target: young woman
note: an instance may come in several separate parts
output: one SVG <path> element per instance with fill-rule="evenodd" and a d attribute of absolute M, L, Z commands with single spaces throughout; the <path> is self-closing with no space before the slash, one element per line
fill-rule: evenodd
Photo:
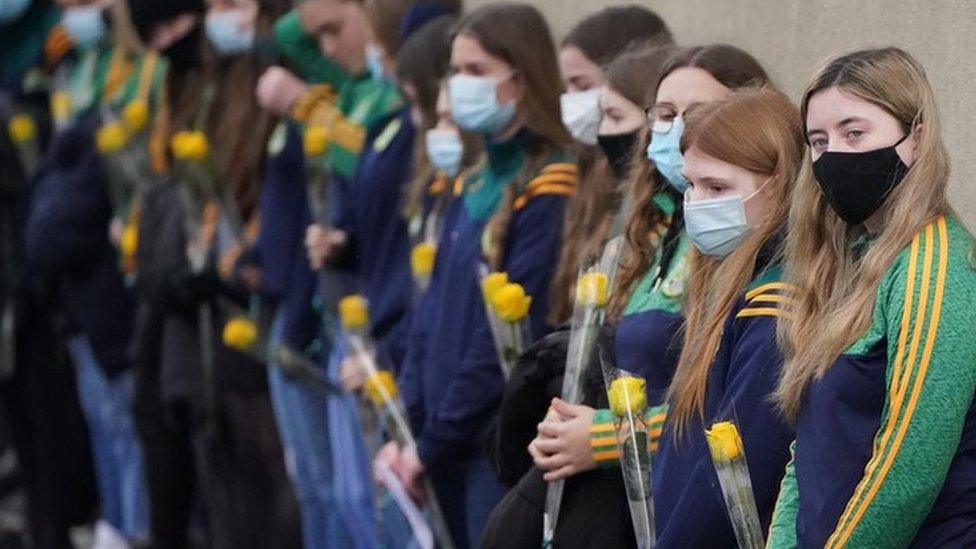
<path fill-rule="evenodd" d="M 482 540 L 484 547 L 526 546 L 538 543 L 542 529 L 542 505 L 546 485 L 539 470 L 533 469 L 531 456 L 526 452 L 526 446 L 537 433 L 537 424 L 546 413 L 552 398 L 559 396 L 565 367 L 568 330 L 549 335 L 527 351 L 506 387 L 500 410 L 496 443 L 496 458 L 501 480 L 514 488 L 492 514 Z M 602 184 L 625 186 L 629 176 L 631 159 L 640 152 L 640 143 L 646 132 L 646 115 L 643 106 L 651 100 L 664 61 L 674 49 L 666 47 L 642 49 L 626 53 L 606 67 L 608 82 L 600 88 L 601 119 L 598 140 L 608 165 L 617 166 Z M 559 547 L 619 546 L 632 544 L 621 476 L 615 469 L 579 476 L 568 483 L 560 523 L 572 526 L 558 529 L 555 542 Z M 596 405 L 605 404 L 598 395 L 604 394 L 602 376 L 597 368 L 588 381 L 588 403 Z M 594 509 L 588 501 L 606 501 L 598 518 L 592 515 Z M 600 229 L 606 234 L 613 219 L 608 217 Z M 600 524 L 603 528 L 586 530 L 590 520 Z"/>
<path fill-rule="evenodd" d="M 409 309 L 414 292 L 410 266 L 410 242 L 406 219 L 401 214 L 404 192 L 413 170 L 415 132 L 409 103 L 380 120 L 368 132 L 355 175 L 339 198 L 340 215 L 336 221 L 336 229 L 343 232 L 345 244 L 339 254 L 350 258 L 356 287 L 369 303 L 372 338 L 376 343 L 377 359 L 382 367 L 398 371 L 405 352 Z M 346 399 L 330 398 L 329 417 L 337 491 L 345 497 L 347 523 L 364 544 L 376 544 L 375 512 L 370 502 L 373 486 L 358 422 L 355 398 L 350 394 Z M 402 50 L 384 53 L 396 55 L 397 80 L 411 102 L 421 95 L 435 95 L 438 83 L 446 73 L 450 54 L 450 29 L 454 19 L 446 16 L 419 27 L 420 21 L 409 8 L 400 18 L 410 17 L 414 23 L 412 36 L 403 36 Z M 348 389 L 357 390 L 364 370 L 355 358 L 345 357 L 342 349 L 337 349 L 332 367 L 342 364 L 338 374 Z M 313 265 L 325 259 L 316 254 L 325 248 L 314 246 L 309 249 Z M 371 22 L 376 28 L 380 11 Z M 391 67 L 384 67 L 384 73 L 391 72 Z"/>
<path fill-rule="evenodd" d="M 84 2 L 65 2 L 61 24 L 76 44 L 77 63 L 64 62 L 55 81 L 60 92 L 70 91 L 69 112 L 58 118 L 49 156 L 36 182 L 27 224 L 26 245 L 29 261 L 39 277 L 49 278 L 63 295 L 58 298 L 71 324 L 65 343 L 77 373 L 79 398 L 88 424 L 102 517 L 95 529 L 98 542 L 146 539 L 150 527 L 143 455 L 132 411 L 136 376 L 127 352 L 132 334 L 133 299 L 118 269 L 119 257 L 108 237 L 112 212 L 105 186 L 106 172 L 94 144 L 94 135 L 105 109 L 121 110 L 131 99 L 156 99 L 162 64 L 148 63 L 128 39 L 133 31 L 124 3 Z"/>
<path fill-rule="evenodd" d="M 683 174 L 690 184 L 683 201 L 686 229 L 695 249 L 691 254 L 682 351 L 667 398 L 667 418 L 654 460 L 653 483 L 657 545 L 661 547 L 736 547 L 735 541 L 704 432 L 720 421 L 733 421 L 742 437 L 760 522 L 766 532 L 793 434 L 769 399 L 779 378 L 782 362 L 776 343 L 776 321 L 789 310 L 788 293 L 781 288 L 780 248 L 785 231 L 791 189 L 801 163 L 803 148 L 798 111 L 782 93 L 766 90 L 736 92 L 727 98 L 692 110 L 680 145 L 684 153 Z"/>
<path fill-rule="evenodd" d="M 565 203 L 575 184 L 575 168 L 565 150 L 570 140 L 558 117 L 558 99 L 560 86 L 554 48 L 548 26 L 540 13 L 529 5 L 505 2 L 487 5 L 470 13 L 459 23 L 452 47 L 451 66 L 454 73 L 448 84 L 453 117 L 461 128 L 482 134 L 487 141 L 484 168 L 464 182 L 463 205 L 442 241 L 425 312 L 423 336 L 411 341 L 401 378 L 402 390 L 418 438 L 419 448 L 385 447 L 380 457 L 391 461 L 413 493 L 422 497 L 420 475 L 430 474 L 456 542 L 461 548 L 476 545 L 488 513 L 503 493 L 487 460 L 480 454 L 481 440 L 497 408 L 503 384 L 482 301 L 477 271 L 482 260 L 524 286 L 528 294 L 535 296 L 530 312 L 533 334 L 545 332 L 546 296 L 559 247 Z"/>
<path fill-rule="evenodd" d="M 945 195 L 950 168 L 934 94 L 922 67 L 911 55 L 894 47 L 859 51 L 836 57 L 814 76 L 800 107 L 810 154 L 797 183 L 790 215 L 785 271 L 793 289 L 795 307 L 780 328 L 787 360 L 777 396 L 784 413 L 797 424 L 794 456 L 783 482 L 770 536 L 771 547 L 816 546 L 836 547 L 971 546 L 975 542 L 973 498 L 974 389 L 976 385 L 976 341 L 971 334 L 976 318 L 976 276 L 973 238 L 953 214 Z"/>
<path fill-rule="evenodd" d="M 631 168 L 630 200 L 633 205 L 628 214 L 625 234 L 626 242 L 610 303 L 610 313 L 616 324 L 613 344 L 617 366 L 646 378 L 649 403 L 653 406 L 663 402 L 676 367 L 681 348 L 680 331 L 689 270 L 688 253 L 691 245 L 686 234 L 681 197 L 686 187 L 680 173 L 682 158 L 679 146 L 684 114 L 693 107 L 723 98 L 732 90 L 767 81 L 766 73 L 755 59 L 745 52 L 729 45 L 711 45 L 678 50 L 664 63 L 648 116 L 650 143 L 647 152 L 651 162 L 642 161 Z M 593 372 L 592 395 L 587 405 L 572 406 L 556 398 L 552 403 L 557 414 L 551 414 L 537 427 L 537 436 L 529 445 L 529 453 L 547 481 L 571 477 L 599 466 L 617 468 L 619 456 L 614 445 L 608 445 L 604 435 L 613 423 L 609 410 L 590 406 L 603 406 L 605 393 L 600 372 Z M 628 516 L 621 527 L 623 537 L 632 534 Z M 651 417 L 651 431 L 661 427 L 662 417 Z M 599 532 L 591 531 L 592 543 L 598 543 Z M 660 169 L 666 166 L 678 166 L 678 171 Z M 557 530 L 556 544 L 562 534 Z M 584 539 L 576 531 L 575 539 Z M 620 89 L 630 88 L 621 82 Z"/>
<path fill-rule="evenodd" d="M 553 292 L 563 292 L 551 295 L 550 320 L 555 325 L 566 323 L 572 314 L 574 287 L 581 266 L 599 256 L 607 239 L 620 234 L 622 227 L 612 221 L 620 209 L 624 192 L 620 185 L 615 185 L 611 168 L 597 146 L 597 137 L 602 120 L 600 99 L 607 80 L 606 67 L 627 51 L 673 44 L 672 36 L 664 21 L 654 12 L 643 7 L 630 5 L 609 7 L 585 18 L 570 31 L 562 42 L 559 57 L 560 69 L 567 91 L 561 97 L 561 112 L 563 122 L 578 144 L 579 185 L 577 193 L 567 208 L 563 247 L 553 286 Z M 657 72 L 653 69 L 649 75 L 656 77 Z M 641 108 L 647 103 L 640 101 Z"/>

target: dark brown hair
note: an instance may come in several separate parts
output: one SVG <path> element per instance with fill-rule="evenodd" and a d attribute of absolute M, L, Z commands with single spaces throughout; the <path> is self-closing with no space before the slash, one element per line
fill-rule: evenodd
<path fill-rule="evenodd" d="M 451 29 L 458 19 L 453 16 L 443 16 L 426 24 L 404 43 L 396 59 L 396 74 L 401 86 L 408 84 L 415 88 L 415 102 L 429 127 L 436 123 L 436 106 L 441 82 L 448 72 L 451 52 Z"/>
<path fill-rule="evenodd" d="M 574 46 L 581 50 L 588 59 L 601 66 L 608 64 L 627 49 L 644 45 L 664 45 L 673 43 L 672 35 L 665 22 L 653 11 L 638 5 L 608 7 L 585 18 L 572 29 L 562 41 L 562 47 Z"/>
<path fill-rule="evenodd" d="M 208 131 L 219 167 L 241 210 L 242 216 L 246 219 L 255 208 L 262 178 L 267 143 L 275 122 L 273 115 L 258 106 L 253 91 L 264 68 L 256 52 L 224 58 L 212 54 L 205 57 L 205 64 L 209 81 L 214 85 L 216 94 L 207 121 Z M 260 4 L 256 27 L 258 36 L 272 34 L 274 21 L 288 10 L 288 4 L 278 1 L 263 0 Z"/>
<path fill-rule="evenodd" d="M 524 166 L 513 182 L 506 187 L 501 205 L 486 226 L 487 244 L 486 257 L 492 268 L 499 268 L 504 254 L 504 245 L 514 209 L 514 202 L 518 192 L 559 152 L 565 150 L 571 143 L 571 137 L 561 121 L 559 98 L 563 89 L 557 62 L 555 46 L 548 24 L 538 9 L 526 3 L 496 2 L 478 8 L 462 19 L 456 27 L 456 35 L 472 36 L 491 55 L 501 59 L 514 68 L 525 92 L 519 108 L 526 118 L 525 126 L 530 133 Z M 560 310 L 569 292 L 552 290 L 557 300 L 549 303 L 550 310 Z"/>
<path fill-rule="evenodd" d="M 462 0 L 359 0 L 366 8 L 376 39 L 383 47 L 390 56 L 397 56 L 407 37 L 401 36 L 401 27 L 405 16 L 412 7 L 419 4 L 434 4 L 460 11 Z"/>

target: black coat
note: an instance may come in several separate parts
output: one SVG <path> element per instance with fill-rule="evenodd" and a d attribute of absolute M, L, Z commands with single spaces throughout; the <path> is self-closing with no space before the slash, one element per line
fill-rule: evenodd
<path fill-rule="evenodd" d="M 80 118 L 76 124 L 53 137 L 46 160 L 37 177 L 31 198 L 25 232 L 27 260 L 33 276 L 55 280 L 62 291 L 66 312 L 73 328 L 87 337 L 102 368 L 110 378 L 130 367 L 127 351 L 133 321 L 133 301 L 118 268 L 118 257 L 108 238 L 111 209 L 105 186 L 106 174 L 93 142 L 96 115 Z"/>
<path fill-rule="evenodd" d="M 552 399 L 560 395 L 569 339 L 569 330 L 562 330 L 551 334 L 534 345 L 522 357 L 505 389 L 492 449 L 495 464 L 503 482 L 513 487 L 493 511 L 485 528 L 481 543 L 482 548 L 539 548 L 542 538 L 546 487 L 541 471 L 534 466 L 526 448 L 536 434 L 537 424 L 544 418 Z M 623 480 L 619 467 L 586 472 L 567 479 L 565 486 L 558 525 L 552 546 L 561 549 L 594 549 L 636 547 Z M 608 406 L 599 362 L 595 361 L 587 368 L 584 389 L 584 403 L 597 408 Z M 612 360 L 612 330 L 601 334 L 599 348 Z"/>

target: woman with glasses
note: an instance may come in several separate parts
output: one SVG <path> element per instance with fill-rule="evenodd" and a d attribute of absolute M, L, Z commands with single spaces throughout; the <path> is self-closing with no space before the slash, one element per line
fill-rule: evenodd
<path fill-rule="evenodd" d="M 681 350 L 680 332 L 686 284 L 689 274 L 688 254 L 690 243 L 685 232 L 682 198 L 688 183 L 681 174 L 683 163 L 680 145 L 685 113 L 695 106 L 722 99 L 733 90 L 766 83 L 768 78 L 760 64 L 746 52 L 728 45 L 710 45 L 679 50 L 665 62 L 651 108 L 647 109 L 650 143 L 646 150 L 648 160 L 633 167 L 630 195 L 633 206 L 627 220 L 626 242 L 610 304 L 611 318 L 617 319 L 614 345 L 617 366 L 646 378 L 649 407 L 661 405 L 676 368 Z M 538 435 L 529 445 L 529 451 L 547 481 L 570 477 L 597 467 L 618 467 L 619 454 L 615 444 L 605 445 L 606 433 L 612 430 L 612 416 L 609 410 L 568 404 L 557 398 L 552 403 L 554 410 L 538 428 Z M 665 417 L 661 414 L 649 418 L 649 429 L 659 431 Z"/>

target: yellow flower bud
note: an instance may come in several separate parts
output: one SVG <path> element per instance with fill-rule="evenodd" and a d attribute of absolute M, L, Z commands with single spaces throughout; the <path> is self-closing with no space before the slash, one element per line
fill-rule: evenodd
<path fill-rule="evenodd" d="M 127 130 L 122 124 L 115 122 L 111 122 L 102 126 L 96 133 L 96 149 L 103 154 L 110 154 L 118 152 L 127 145 L 129 137 Z"/>
<path fill-rule="evenodd" d="M 341 324 L 345 329 L 353 331 L 360 330 L 366 327 L 369 322 L 368 306 L 366 301 L 361 295 L 349 295 L 339 301 L 338 307 Z"/>
<path fill-rule="evenodd" d="M 135 255 L 138 247 L 138 226 L 130 222 L 123 230 L 120 242 L 120 250 L 124 257 L 131 257 Z"/>
<path fill-rule="evenodd" d="M 70 94 L 65 91 L 55 91 L 50 98 L 50 105 L 52 117 L 57 121 L 65 121 L 72 115 L 72 104 Z"/>
<path fill-rule="evenodd" d="M 384 370 L 380 370 L 375 374 L 367 378 L 365 384 L 364 388 L 366 396 L 377 406 L 383 406 L 386 402 L 388 397 L 391 400 L 396 398 L 398 394 L 398 387 L 395 378 L 391 372 Z"/>
<path fill-rule="evenodd" d="M 257 339 L 258 333 L 258 329 L 255 323 L 251 319 L 241 316 L 231 318 L 224 327 L 222 335 L 223 341 L 226 346 L 243 352 L 252 349 Z"/>
<path fill-rule="evenodd" d="M 492 294 L 492 304 L 497 314 L 503 321 L 511 323 L 519 322 L 527 316 L 532 302 L 532 298 L 526 295 L 523 287 L 516 283 L 507 283 Z"/>
<path fill-rule="evenodd" d="M 195 131 L 190 133 L 186 141 L 186 145 L 187 159 L 191 161 L 199 162 L 207 159 L 210 153 L 210 147 L 206 135 L 200 131 Z"/>
<path fill-rule="evenodd" d="M 171 141 L 171 148 L 177 160 L 194 162 L 198 162 L 208 159 L 210 152 L 210 147 L 206 135 L 200 131 L 183 131 L 175 134 Z"/>
<path fill-rule="evenodd" d="M 435 244 L 428 242 L 422 242 L 413 247 L 411 254 L 411 265 L 414 276 L 429 276 L 432 272 L 435 260 L 437 248 Z"/>
<path fill-rule="evenodd" d="M 8 132 L 11 139 L 14 143 L 19 144 L 26 143 L 35 139 L 37 134 L 37 127 L 34 121 L 29 115 L 24 114 L 20 114 L 11 118 L 8 125 Z"/>
<path fill-rule="evenodd" d="M 306 127 L 304 132 L 303 141 L 304 154 L 308 157 L 315 157 L 323 155 L 327 148 L 329 140 L 329 134 L 328 129 L 324 126 L 316 125 Z"/>
<path fill-rule="evenodd" d="M 741 437 L 735 423 L 728 421 L 715 423 L 711 429 L 705 431 L 707 441 L 713 458 L 716 462 L 723 461 L 731 461 L 743 455 L 744 451 Z"/>
<path fill-rule="evenodd" d="M 506 272 L 495 272 L 484 277 L 481 281 L 482 290 L 484 298 L 488 303 L 492 303 L 494 294 L 501 288 L 508 283 L 508 277 Z"/>
<path fill-rule="evenodd" d="M 625 416 L 630 412 L 636 415 L 642 415 L 646 404 L 645 380 L 634 376 L 622 376 L 613 381 L 608 392 L 608 398 L 611 410 L 613 414 L 619 417 Z"/>
<path fill-rule="evenodd" d="M 606 274 L 599 272 L 590 272 L 581 276 L 577 284 L 576 299 L 577 303 L 581 305 L 595 307 L 604 307 L 607 303 L 609 299 L 609 280 Z"/>
<path fill-rule="evenodd" d="M 133 100 L 126 105 L 123 111 L 123 119 L 128 129 L 134 133 L 142 131 L 147 125 L 149 118 L 149 108 L 146 102 L 141 100 Z"/>

